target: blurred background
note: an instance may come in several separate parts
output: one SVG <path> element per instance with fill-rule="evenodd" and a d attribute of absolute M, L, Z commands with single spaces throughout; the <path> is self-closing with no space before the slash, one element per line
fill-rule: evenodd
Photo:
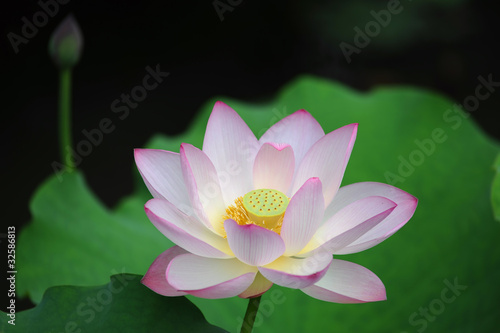
<path fill-rule="evenodd" d="M 174 135 L 184 131 L 199 108 L 210 96 L 223 95 L 249 101 L 264 101 L 273 96 L 282 85 L 301 74 L 311 74 L 338 81 L 360 91 L 368 91 L 380 85 L 411 85 L 438 92 L 461 103 L 466 96 L 473 94 L 480 75 L 500 81 L 498 38 L 498 15 L 487 1 L 443 0 L 403 0 L 385 27 L 380 25 L 363 47 L 356 47 L 357 26 L 362 32 L 370 21 L 375 21 L 374 14 L 388 9 L 388 1 L 229 1 L 225 0 L 148 2 L 126 1 L 69 1 L 65 4 L 42 0 L 10 2 L 0 13 L 2 36 L 0 69 L 4 84 L 1 93 L 3 103 L 1 141 L 3 148 L 1 171 L 4 197 L 2 225 L 22 226 L 30 220 L 28 202 L 36 187 L 53 172 L 51 162 L 60 161 L 57 134 L 57 102 L 58 80 L 57 72 L 47 53 L 47 45 L 51 32 L 71 12 L 80 25 L 84 36 L 84 50 L 80 61 L 73 71 L 73 141 L 77 142 L 85 138 L 82 131 L 97 128 L 102 117 L 117 118 L 110 105 L 134 87 L 141 84 L 149 66 L 170 74 L 137 105 L 123 121 L 117 121 L 115 127 L 79 166 L 91 187 L 104 203 L 111 207 L 133 190 L 133 148 L 142 147 L 155 132 Z M 488 135 L 500 139 L 499 121 L 500 91 L 482 103 L 472 116 Z M 53 15 L 16 49 L 8 37 L 11 32 L 21 36 L 25 18 L 30 21 L 50 2 Z M 346 48 L 351 48 L 357 50 L 346 57 Z"/>

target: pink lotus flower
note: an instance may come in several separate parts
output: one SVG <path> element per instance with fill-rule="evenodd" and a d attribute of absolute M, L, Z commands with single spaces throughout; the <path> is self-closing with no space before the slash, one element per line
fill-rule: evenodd
<path fill-rule="evenodd" d="M 373 247 L 389 237 L 402 227 L 413 216 L 418 200 L 404 191 L 388 185 L 372 182 L 357 183 L 339 188 L 354 144 L 358 125 L 350 124 L 325 135 L 319 123 L 305 110 L 300 110 L 276 123 L 258 140 L 238 114 L 224 103 L 217 101 L 208 122 L 202 150 L 183 142 L 179 153 L 150 149 L 136 149 L 135 155 L 136 164 L 153 197 L 145 206 L 146 214 L 159 231 L 177 245 L 160 254 L 150 267 L 142 282 L 153 291 L 166 296 L 177 296 L 189 294 L 203 298 L 256 297 L 267 291 L 273 284 L 298 289 L 311 296 L 321 300 L 342 303 L 372 302 L 386 299 L 385 287 L 376 275 L 360 265 L 337 259 L 333 259 L 332 255 L 354 253 Z"/>

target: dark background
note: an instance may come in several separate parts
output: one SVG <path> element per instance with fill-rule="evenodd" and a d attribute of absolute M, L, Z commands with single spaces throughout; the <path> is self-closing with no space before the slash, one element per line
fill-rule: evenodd
<path fill-rule="evenodd" d="M 59 6 L 57 12 L 16 54 L 7 37 L 10 32 L 20 35 L 24 16 L 32 23 L 34 14 L 42 10 L 37 1 L 16 1 L 2 6 L 0 62 L 2 82 L 2 121 L 1 142 L 3 149 L 1 168 L 3 199 L 2 233 L 6 232 L 7 225 L 23 226 L 30 218 L 28 203 L 36 187 L 53 173 L 51 162 L 59 160 L 57 125 L 57 72 L 47 53 L 47 46 L 51 33 L 68 14 L 73 13 L 84 34 L 85 45 L 81 60 L 73 72 L 73 139 L 75 143 L 85 138 L 81 131 L 97 128 L 101 119 L 108 116 L 117 126 L 79 165 L 92 189 L 110 207 L 133 190 L 133 148 L 143 146 L 154 133 L 177 134 L 185 130 L 196 111 L 210 96 L 224 95 L 250 101 L 266 100 L 284 84 L 298 75 L 307 73 L 339 81 L 358 90 L 367 91 L 379 85 L 412 85 L 436 91 L 461 103 L 465 97 L 474 93 L 478 76 L 492 74 L 495 81 L 500 81 L 497 17 L 489 1 L 402 1 L 403 10 L 358 54 L 353 54 L 351 64 L 346 61 L 339 46 L 341 42 L 353 44 L 355 26 L 362 28 L 373 19 L 369 11 L 386 9 L 388 1 L 232 1 L 232 11 L 225 11 L 221 20 L 212 1 L 176 1 L 154 2 L 120 1 L 74 1 Z M 170 75 L 121 122 L 111 110 L 111 102 L 142 83 L 146 65 L 154 68 L 157 64 Z M 490 136 L 500 138 L 499 122 L 500 92 L 496 92 L 471 115 Z"/>

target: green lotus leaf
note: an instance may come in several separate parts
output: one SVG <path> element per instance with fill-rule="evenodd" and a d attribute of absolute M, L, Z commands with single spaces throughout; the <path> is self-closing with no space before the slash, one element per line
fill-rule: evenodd
<path fill-rule="evenodd" d="M 308 110 L 328 132 L 350 123 L 359 123 L 358 134 L 342 185 L 363 181 L 376 181 L 392 184 L 418 197 L 419 205 L 413 218 L 397 233 L 374 248 L 355 254 L 336 257 L 363 265 L 378 275 L 386 286 L 388 301 L 354 305 L 331 304 L 314 299 L 298 291 L 275 286 L 263 296 L 260 311 L 257 316 L 255 332 L 416 332 L 471 332 L 496 330 L 497 315 L 500 311 L 499 294 L 497 286 L 500 276 L 498 239 L 500 224 L 495 222 L 491 209 L 491 180 L 494 175 L 491 166 L 500 150 L 500 146 L 481 131 L 466 113 L 456 113 L 452 107 L 454 102 L 435 93 L 412 87 L 382 87 L 366 93 L 357 92 L 338 83 L 307 76 L 298 78 L 286 86 L 271 100 L 254 104 L 222 96 L 206 102 L 187 132 L 177 137 L 155 136 L 147 147 L 178 151 L 181 141 L 201 147 L 208 117 L 216 100 L 222 100 L 236 110 L 258 136 L 280 119 L 302 108 Z M 18 291 L 39 302 L 45 289 L 60 284 L 89 285 L 102 284 L 109 274 L 124 272 L 143 275 L 155 257 L 173 244 L 153 227 L 144 214 L 143 205 L 150 197 L 140 180 L 136 192 L 112 210 L 105 208 L 89 190 L 80 174 L 66 174 L 61 183 L 54 176 L 39 188 L 31 203 L 33 221 L 20 233 L 18 243 L 18 266 L 24 269 L 18 276 Z M 188 296 L 200 308 L 209 322 L 232 332 L 236 331 L 241 324 L 247 301 L 237 298 L 217 300 L 207 300 Z"/>

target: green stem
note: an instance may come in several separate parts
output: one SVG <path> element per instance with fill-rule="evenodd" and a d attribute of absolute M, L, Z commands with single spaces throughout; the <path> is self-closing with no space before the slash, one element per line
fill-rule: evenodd
<path fill-rule="evenodd" d="M 75 170 L 75 166 L 71 158 L 71 154 L 68 153 L 72 147 L 71 124 L 71 68 L 60 70 L 59 83 L 59 135 L 61 159 L 65 164 L 67 171 Z"/>
<path fill-rule="evenodd" d="M 257 316 L 257 312 L 260 304 L 261 296 L 259 296 L 255 298 L 250 298 L 241 329 L 240 333 L 251 333 L 252 331 L 256 316 Z"/>

